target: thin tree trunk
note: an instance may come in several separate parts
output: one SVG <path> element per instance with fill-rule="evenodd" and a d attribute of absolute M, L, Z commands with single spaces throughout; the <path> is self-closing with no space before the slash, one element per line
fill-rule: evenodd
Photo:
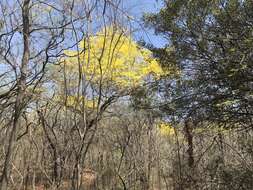
<path fill-rule="evenodd" d="M 188 178 L 190 184 L 188 184 L 190 187 L 190 189 L 196 189 L 196 184 L 197 186 L 195 179 L 194 156 L 193 136 L 193 124 L 191 120 L 189 119 L 188 118 L 185 122 L 184 130 L 185 132 L 185 136 L 187 141 L 188 147 L 187 151 L 188 155 L 188 166 L 190 170 L 189 176 L 189 180 Z"/>
<path fill-rule="evenodd" d="M 18 79 L 17 90 L 17 95 L 14 109 L 12 130 L 9 137 L 7 150 L 6 154 L 3 168 L 2 175 L 0 179 L 0 190 L 7 190 L 8 188 L 8 181 L 10 173 L 11 167 L 11 159 L 14 146 L 14 143 L 16 139 L 17 128 L 19 124 L 19 120 L 22 110 L 24 107 L 24 101 L 26 82 L 27 74 L 27 70 L 29 59 L 29 37 L 30 33 L 29 28 L 29 9 L 30 0 L 24 0 L 22 8 L 23 30 L 23 41 L 24 47 L 21 66 L 20 72 L 20 78 Z"/>
<path fill-rule="evenodd" d="M 179 179 L 179 189 L 181 190 L 183 189 L 183 185 L 182 170 L 182 165 L 180 151 L 180 145 L 179 141 L 177 128 L 175 128 L 175 130 L 174 128 L 175 134 L 176 148 L 177 146 L 176 151 L 177 155 L 178 163 L 179 177 L 178 175 Z M 174 185 L 174 182 L 173 183 Z"/>
<path fill-rule="evenodd" d="M 188 157 L 188 164 L 189 168 L 192 168 L 194 165 L 193 147 L 193 136 L 192 132 L 193 128 L 192 123 L 190 120 L 187 120 L 185 123 L 185 127 L 184 129 L 187 142 L 188 146 L 188 151 L 187 149 Z"/>

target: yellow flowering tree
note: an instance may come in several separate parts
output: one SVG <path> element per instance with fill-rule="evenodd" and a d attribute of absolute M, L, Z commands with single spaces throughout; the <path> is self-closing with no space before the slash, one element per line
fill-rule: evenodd
<path fill-rule="evenodd" d="M 98 92 L 106 93 L 119 92 L 128 92 L 142 85 L 148 81 L 157 79 L 167 73 L 163 71 L 156 59 L 152 55 L 151 51 L 138 45 L 134 40 L 121 29 L 114 26 L 110 26 L 105 28 L 94 35 L 84 39 L 78 44 L 78 50 L 68 50 L 64 52 L 66 56 L 61 60 L 61 64 L 64 65 L 66 77 L 69 82 L 68 87 L 74 89 L 78 84 L 77 80 L 79 76 L 82 76 L 87 86 L 92 88 L 97 93 L 93 94 L 93 99 L 99 100 L 99 96 Z M 71 104 L 80 100 L 80 97 L 73 93 L 68 96 L 76 96 L 67 99 L 71 99 Z M 81 98 L 91 102 L 90 98 Z M 92 90 L 88 90 L 88 95 Z"/>
<path fill-rule="evenodd" d="M 87 79 L 93 83 L 96 83 L 101 80 L 103 84 L 117 86 L 117 88 L 131 88 L 142 84 L 145 78 L 151 74 L 155 77 L 159 77 L 164 74 L 162 69 L 155 58 L 153 58 L 152 53 L 148 50 L 137 45 L 137 43 L 129 36 L 125 34 L 122 30 L 116 29 L 113 27 L 108 27 L 110 28 L 104 29 L 88 39 L 85 39 L 79 43 L 79 51 L 74 50 L 72 51 L 65 51 L 66 57 L 64 60 L 68 69 L 78 72 L 77 68 L 80 62 L 82 67 L 82 71 Z"/>
<path fill-rule="evenodd" d="M 175 130 L 173 126 L 172 125 L 168 123 L 163 122 L 159 124 L 158 127 L 159 131 L 162 136 L 171 136 L 175 134 Z"/>

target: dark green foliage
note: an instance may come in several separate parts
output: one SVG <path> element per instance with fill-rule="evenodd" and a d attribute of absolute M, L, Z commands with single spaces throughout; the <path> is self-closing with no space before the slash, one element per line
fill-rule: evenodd
<path fill-rule="evenodd" d="M 155 28 L 157 34 L 164 36 L 168 41 L 167 46 L 161 49 L 153 48 L 154 52 L 160 59 L 163 65 L 177 64 L 182 70 L 182 77 L 171 85 L 165 85 L 164 93 L 167 97 L 171 96 L 171 91 L 174 90 L 174 96 L 173 100 L 169 100 L 168 106 L 172 101 L 180 117 L 189 116 L 203 120 L 216 121 L 224 123 L 242 123 L 248 126 L 252 125 L 253 109 L 253 22 L 253 1 L 249 0 L 242 1 L 236 0 L 213 0 L 209 1 L 197 0 L 167 0 L 158 14 L 151 14 L 144 17 L 147 25 Z"/>

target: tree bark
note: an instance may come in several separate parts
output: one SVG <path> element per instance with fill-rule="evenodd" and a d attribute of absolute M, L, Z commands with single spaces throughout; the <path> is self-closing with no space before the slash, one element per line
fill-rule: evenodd
<path fill-rule="evenodd" d="M 188 146 L 188 151 L 187 149 L 188 157 L 188 164 L 189 168 L 192 168 L 194 165 L 193 147 L 193 136 L 192 132 L 193 128 L 192 123 L 190 119 L 189 118 L 186 122 L 185 120 L 185 126 L 184 126 L 185 128 L 184 129 L 187 142 Z"/>
<path fill-rule="evenodd" d="M 191 119 L 187 119 L 185 122 L 184 130 L 185 132 L 185 136 L 187 141 L 188 147 L 187 151 L 188 157 L 188 166 L 190 171 L 189 172 L 188 176 L 189 184 L 187 184 L 191 187 L 188 189 L 198 189 L 198 185 L 196 179 L 195 167 L 194 152 L 193 135 L 193 125 L 194 125 Z"/>
<path fill-rule="evenodd" d="M 13 120 L 12 125 L 12 129 L 9 136 L 8 145 L 3 168 L 2 174 L 0 180 L 0 190 L 7 190 L 8 188 L 8 181 L 10 173 L 11 167 L 12 158 L 12 153 L 14 148 L 14 144 L 16 140 L 17 126 L 18 128 L 21 113 L 24 108 L 24 101 L 26 85 L 27 71 L 29 60 L 30 53 L 29 46 L 29 38 L 30 34 L 29 27 L 29 9 L 30 0 L 24 0 L 22 8 L 23 30 L 23 53 L 20 71 L 20 77 L 17 82 L 17 94 L 14 109 Z"/>

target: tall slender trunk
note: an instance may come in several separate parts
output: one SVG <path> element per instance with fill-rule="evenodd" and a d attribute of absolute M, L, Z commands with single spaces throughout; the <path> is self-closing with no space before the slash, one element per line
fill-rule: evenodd
<path fill-rule="evenodd" d="M 6 154 L 3 168 L 2 175 L 0 179 L 0 190 L 7 190 L 8 188 L 8 181 L 10 173 L 11 167 L 11 161 L 12 153 L 14 148 L 14 144 L 16 139 L 17 127 L 18 127 L 21 113 L 24 107 L 24 100 L 26 84 L 27 72 L 30 51 L 29 53 L 29 38 L 30 34 L 29 27 L 29 9 L 30 0 L 24 0 L 22 8 L 23 30 L 23 42 L 24 46 L 21 66 L 20 73 L 20 77 L 17 82 L 17 95 L 14 110 L 12 128 L 11 132 L 9 137 L 7 150 Z"/>
<path fill-rule="evenodd" d="M 179 181 L 179 190 L 182 190 L 183 188 L 183 184 L 182 169 L 182 164 L 180 152 L 180 144 L 178 135 L 178 131 L 176 127 L 174 130 L 175 131 L 175 135 L 176 149 L 177 156 L 178 162 L 178 166 L 179 174 L 178 178 L 180 179 L 176 179 Z"/>
<path fill-rule="evenodd" d="M 194 165 L 193 147 L 193 136 L 192 132 L 193 128 L 192 123 L 190 120 L 187 120 L 185 123 L 184 129 L 187 142 L 188 146 L 187 152 L 188 154 L 188 164 L 189 168 L 192 168 Z"/>
<path fill-rule="evenodd" d="M 187 151 L 188 157 L 188 165 L 190 172 L 189 170 L 188 178 L 189 182 L 188 186 L 191 187 L 188 189 L 196 189 L 196 184 L 197 186 L 195 179 L 195 173 L 194 158 L 194 154 L 193 137 L 193 124 L 190 118 L 185 121 L 184 132 L 185 130 L 185 136 L 187 141 L 188 147 Z"/>
<path fill-rule="evenodd" d="M 146 190 L 149 190 L 150 188 L 151 174 L 151 170 L 152 154 L 152 130 L 151 126 L 152 128 L 152 122 L 151 124 L 152 120 L 149 125 L 150 125 L 148 131 L 148 156 L 147 171 L 146 184 L 147 182 L 146 186 Z"/>

